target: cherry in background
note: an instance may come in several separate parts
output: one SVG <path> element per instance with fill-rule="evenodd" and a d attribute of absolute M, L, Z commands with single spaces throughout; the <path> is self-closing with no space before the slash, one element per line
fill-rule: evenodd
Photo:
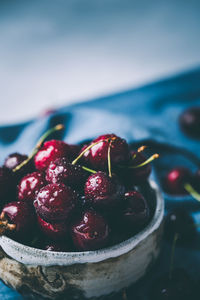
<path fill-rule="evenodd" d="M 168 172 L 163 181 L 163 187 L 166 192 L 173 195 L 184 195 L 188 193 L 185 188 L 184 185 L 187 183 L 191 182 L 192 174 L 189 169 L 188 169 L 184 167 L 176 167 Z"/>
<path fill-rule="evenodd" d="M 167 214 L 166 218 L 165 219 L 165 235 L 166 239 L 172 242 L 174 238 L 175 234 L 178 234 L 178 238 L 177 242 L 180 244 L 189 246 L 195 239 L 197 235 L 197 233 L 195 225 L 193 219 L 186 210 L 182 208 L 183 209 L 178 208 L 180 209 L 175 209 Z"/>
<path fill-rule="evenodd" d="M 200 139 L 200 107 L 193 107 L 186 110 L 180 115 L 179 119 L 179 123 L 181 128 L 185 134 L 192 138 L 199 139 Z"/>

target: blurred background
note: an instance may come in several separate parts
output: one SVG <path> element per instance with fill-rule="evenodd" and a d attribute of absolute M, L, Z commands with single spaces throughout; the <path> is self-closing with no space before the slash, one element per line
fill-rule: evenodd
<path fill-rule="evenodd" d="M 99 96 L 139 86 L 199 66 L 200 62 L 200 21 L 199 17 L 200 7 L 200 1 L 166 0 L 158 0 L 151 1 L 145 0 L 63 0 L 51 1 L 47 0 L 23 1 L 0 0 L 0 101 L 1 105 L 0 114 L 0 124 L 6 124 L 23 121 L 41 114 L 45 110 L 80 101 L 89 100 Z"/>

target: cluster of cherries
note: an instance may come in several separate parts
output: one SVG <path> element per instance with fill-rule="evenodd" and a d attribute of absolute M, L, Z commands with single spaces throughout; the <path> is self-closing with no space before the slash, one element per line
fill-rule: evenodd
<path fill-rule="evenodd" d="M 102 135 L 82 148 L 78 145 L 71 145 L 59 140 L 44 141 L 52 132 L 63 129 L 63 125 L 58 125 L 43 136 L 30 156 L 15 153 L 8 156 L 0 170 L 0 196 L 2 208 L 0 218 L 0 233 L 8 235 L 16 239 L 47 250 L 56 251 L 70 251 L 74 250 L 81 251 L 100 249 L 111 244 L 116 231 L 121 230 L 123 238 L 134 234 L 143 228 L 149 220 L 150 216 L 149 204 L 142 194 L 136 190 L 135 186 L 146 181 L 151 171 L 150 162 L 158 156 L 157 153 L 147 160 L 142 153 L 145 147 L 141 147 L 136 151 L 130 151 L 129 146 L 125 140 L 113 134 Z"/>

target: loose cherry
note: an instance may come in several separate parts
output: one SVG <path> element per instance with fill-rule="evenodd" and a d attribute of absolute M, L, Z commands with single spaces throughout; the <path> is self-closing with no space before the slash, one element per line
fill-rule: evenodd
<path fill-rule="evenodd" d="M 102 248 L 106 246 L 108 242 L 109 236 L 109 228 L 107 223 L 104 218 L 100 215 L 93 211 L 86 211 L 80 220 L 72 226 L 72 236 L 75 247 L 79 250 L 85 251 L 88 250 L 94 250 Z"/>
<path fill-rule="evenodd" d="M 48 222 L 58 222 L 67 220 L 75 207 L 75 205 L 77 201 L 77 194 L 69 187 L 68 187 L 61 183 L 57 184 L 50 184 L 42 188 L 37 195 L 35 202 L 34 200 L 34 205 L 37 213 L 41 218 Z"/>
<path fill-rule="evenodd" d="M 193 107 L 184 111 L 180 116 L 179 120 L 180 126 L 184 133 L 190 137 L 200 139 L 200 107 Z"/>
<path fill-rule="evenodd" d="M 30 174 L 28 174 L 24 177 L 21 180 L 18 186 L 18 199 L 24 201 L 26 201 L 32 204 L 35 199 L 36 199 L 36 195 L 37 195 L 40 189 L 46 185 L 45 177 L 43 173 L 38 171 Z"/>
<path fill-rule="evenodd" d="M 100 171 L 96 173 L 91 175 L 90 175 L 86 182 L 85 187 L 85 198 L 90 202 L 92 207 L 103 209 L 106 209 L 113 208 L 119 205 L 122 201 L 125 189 L 124 187 L 119 181 L 115 175 L 111 177 L 105 173 Z"/>
<path fill-rule="evenodd" d="M 124 224 L 126 224 L 128 228 L 132 230 L 136 230 L 140 229 L 146 224 L 149 219 L 149 217 L 150 213 L 148 204 L 144 197 L 138 192 L 136 191 L 129 191 L 125 193 L 125 197 L 124 202 L 125 200 L 125 206 L 122 212 L 122 220 Z"/>
<path fill-rule="evenodd" d="M 169 212 L 165 219 L 165 237 L 170 241 L 174 240 L 173 239 L 175 234 L 178 234 L 178 242 L 181 244 L 188 245 L 195 240 L 196 236 L 196 228 L 193 219 L 184 208 L 180 209 L 181 208 L 177 209 L 172 210 L 174 211 Z"/>
<path fill-rule="evenodd" d="M 114 134 L 105 134 L 107 135 L 102 135 L 97 138 L 90 143 L 92 144 L 90 145 L 95 144 L 95 145 L 85 152 L 84 156 L 86 160 L 87 161 L 85 162 L 90 164 L 92 168 L 97 169 L 103 170 L 107 170 L 108 162 L 108 153 L 109 141 L 112 140 L 110 155 L 111 155 L 111 162 L 114 168 L 118 165 L 126 163 L 129 160 L 130 156 L 129 146 L 128 146 L 127 142 Z"/>
<path fill-rule="evenodd" d="M 64 239 L 65 240 L 68 238 L 69 234 L 69 225 L 65 222 L 52 223 L 52 224 L 47 222 L 38 216 L 37 215 L 37 219 L 39 227 L 44 236 L 52 240 L 60 240 Z"/>
<path fill-rule="evenodd" d="M 75 189 L 79 189 L 79 191 L 83 187 L 87 177 L 88 177 L 88 172 L 84 171 L 82 167 L 79 165 L 74 165 L 68 162 L 66 158 L 60 158 L 53 161 L 52 161 L 46 171 L 46 180 L 50 183 L 64 183 L 65 185 L 73 187 Z"/>
<path fill-rule="evenodd" d="M 7 203 L 9 204 L 5 205 L 0 216 L 0 231 L 2 235 L 5 231 L 9 234 L 11 234 L 16 237 L 19 237 L 24 239 L 30 235 L 33 228 L 34 223 L 35 219 L 35 215 L 33 210 L 30 205 L 29 206 L 26 202 L 16 201 L 15 202 Z"/>
<path fill-rule="evenodd" d="M 191 177 L 192 177 L 191 173 L 188 168 L 182 167 L 177 167 L 169 171 L 165 178 L 164 177 L 163 187 L 166 192 L 173 195 L 184 195 L 188 193 L 185 188 L 185 185 L 186 183 L 191 181 Z"/>
<path fill-rule="evenodd" d="M 154 300 L 183 300 L 194 299 L 195 293 L 195 285 L 193 281 L 188 274 L 184 269 L 174 269 L 170 278 L 169 274 L 165 274 L 158 279 L 157 279 L 152 288 L 151 293 L 151 299 Z"/>

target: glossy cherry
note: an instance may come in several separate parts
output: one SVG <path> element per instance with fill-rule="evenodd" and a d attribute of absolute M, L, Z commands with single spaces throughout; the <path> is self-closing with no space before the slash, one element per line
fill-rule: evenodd
<path fill-rule="evenodd" d="M 111 178 L 105 173 L 100 171 L 96 173 L 91 175 L 90 175 L 86 182 L 85 187 L 85 198 L 90 201 L 92 207 L 103 209 L 107 209 L 115 207 L 119 205 L 122 201 L 125 190 L 124 186 L 119 182 L 118 178 L 114 175 L 113 174 Z"/>
<path fill-rule="evenodd" d="M 194 299 L 195 295 L 195 285 L 193 281 L 188 274 L 184 269 L 174 269 L 172 273 L 172 276 L 170 278 L 169 274 L 165 274 L 156 280 L 152 287 L 151 292 L 151 299 L 154 300 L 183 300 Z"/>
<path fill-rule="evenodd" d="M 15 168 L 25 160 L 29 157 L 26 155 L 25 155 L 18 153 L 13 153 L 11 154 L 6 158 L 4 162 L 4 166 L 11 170 L 15 169 Z"/>
<path fill-rule="evenodd" d="M 83 170 L 83 168 L 79 165 L 74 165 L 70 164 L 66 158 L 60 158 L 53 161 L 52 161 L 46 171 L 46 180 L 50 183 L 64 183 L 65 185 L 73 187 L 75 189 L 79 189 L 79 190 L 83 187 L 87 177 L 88 177 L 89 173 Z"/>
<path fill-rule="evenodd" d="M 148 222 L 150 213 L 148 204 L 144 197 L 138 192 L 133 190 L 125 193 L 124 202 L 125 202 L 124 206 L 125 206 L 123 210 L 122 211 L 122 219 L 123 223 L 127 225 L 127 227 L 131 230 L 137 230 L 141 228 Z"/>
<path fill-rule="evenodd" d="M 49 223 L 44 220 L 38 216 L 37 217 L 38 225 L 41 231 L 44 235 L 44 236 L 49 238 L 52 240 L 65 240 L 68 238 L 69 234 L 69 225 L 65 222 Z"/>
<path fill-rule="evenodd" d="M 111 140 L 112 138 L 111 149 L 110 153 L 112 166 L 114 169 L 117 165 L 126 163 L 129 160 L 130 156 L 129 146 L 125 140 L 119 137 L 114 134 L 105 134 L 107 135 L 102 135 L 91 142 L 94 143 L 100 142 L 91 148 L 84 155 L 86 158 L 86 162 L 90 161 L 89 162 L 90 164 L 93 169 L 103 170 L 107 170 L 108 166 L 108 155 L 109 139 Z"/>
<path fill-rule="evenodd" d="M 38 171 L 30 174 L 28 174 L 24 177 L 23 177 L 19 183 L 18 188 L 18 199 L 24 201 L 31 203 L 36 199 L 36 195 L 37 195 L 40 189 L 46 185 L 45 177 L 43 173 Z"/>
<path fill-rule="evenodd" d="M 68 187 L 61 183 L 57 184 L 50 184 L 42 188 L 37 195 L 35 202 L 34 200 L 34 205 L 37 213 L 41 218 L 50 223 L 63 221 L 68 219 L 70 215 L 75 207 L 77 200 L 77 194 L 69 187 Z"/>
<path fill-rule="evenodd" d="M 106 246 L 109 240 L 109 228 L 107 223 L 104 218 L 100 215 L 93 211 L 88 211 L 83 214 L 83 215 L 79 221 L 72 226 L 72 236 L 75 247 L 79 250 L 85 251 L 86 250 L 94 250 L 102 248 Z"/>
<path fill-rule="evenodd" d="M 51 161 L 53 161 L 58 158 L 65 157 L 69 159 L 71 159 L 72 154 L 71 151 L 70 145 L 69 145 L 62 141 L 58 140 L 52 140 L 45 142 L 43 146 L 37 153 L 34 158 L 35 165 L 36 169 L 42 171 L 46 169 L 49 165 Z"/>
<path fill-rule="evenodd" d="M 7 204 L 4 207 L 1 214 L 1 219 L 3 219 L 7 220 L 9 224 L 11 224 L 15 225 L 12 231 L 8 231 L 8 234 L 12 234 L 13 236 L 18 237 L 25 239 L 28 236 L 30 236 L 35 222 L 35 216 L 34 211 L 31 206 L 24 202 L 19 201 L 15 201 Z"/>
<path fill-rule="evenodd" d="M 178 234 L 178 243 L 186 245 L 190 245 L 195 239 L 197 234 L 195 225 L 193 219 L 186 210 L 182 208 L 183 209 L 178 208 L 180 209 L 174 209 L 173 211 L 169 212 L 165 219 L 165 236 L 169 241 L 173 241 L 175 234 Z"/>
<path fill-rule="evenodd" d="M 200 107 L 193 107 L 184 111 L 180 116 L 179 120 L 180 126 L 184 133 L 190 137 L 200 139 Z"/>
<path fill-rule="evenodd" d="M 184 184 L 190 182 L 191 180 L 192 175 L 189 169 L 188 169 L 184 167 L 176 167 L 168 172 L 164 179 L 163 183 L 163 187 L 166 192 L 173 195 L 184 195 L 188 193 L 184 187 Z"/>

